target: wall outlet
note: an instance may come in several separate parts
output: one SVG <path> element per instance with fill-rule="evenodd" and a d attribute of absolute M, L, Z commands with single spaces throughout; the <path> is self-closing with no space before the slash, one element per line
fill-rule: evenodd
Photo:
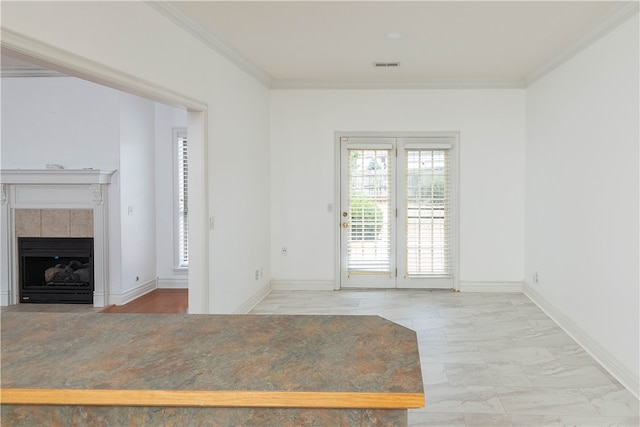
<path fill-rule="evenodd" d="M 255 280 L 258 280 L 259 276 L 259 270 L 256 270 L 255 273 Z"/>
<path fill-rule="evenodd" d="M 287 247 L 282 247 L 281 252 L 281 253 L 283 256 L 287 256 L 288 255 L 288 251 Z"/>
<path fill-rule="evenodd" d="M 536 272 L 538 271 L 534 272 L 533 277 L 533 283 L 537 284 L 539 283 L 538 272 Z"/>

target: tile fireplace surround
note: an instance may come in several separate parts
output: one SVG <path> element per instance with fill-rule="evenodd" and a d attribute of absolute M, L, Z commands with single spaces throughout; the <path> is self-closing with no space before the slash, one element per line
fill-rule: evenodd
<path fill-rule="evenodd" d="M 108 303 L 108 253 L 108 186 L 115 171 L 95 170 L 6 170 L 0 170 L 0 267 L 0 305 L 5 306 L 18 303 L 17 237 L 94 237 L 94 307 L 104 307 Z"/>

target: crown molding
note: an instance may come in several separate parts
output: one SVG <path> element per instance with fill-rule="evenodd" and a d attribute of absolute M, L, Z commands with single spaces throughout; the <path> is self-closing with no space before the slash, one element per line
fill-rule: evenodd
<path fill-rule="evenodd" d="M 453 80 L 427 81 L 351 81 L 297 80 L 286 80 L 274 80 L 270 88 L 276 90 L 301 89 L 409 89 L 514 89 L 522 89 L 526 87 L 522 81 L 510 80 L 499 81 Z"/>
<path fill-rule="evenodd" d="M 164 16 L 212 49 L 255 78 L 268 88 L 281 90 L 292 89 L 524 89 L 561 65 L 634 16 L 638 15 L 640 8 L 640 2 L 635 1 L 622 1 L 595 27 L 562 52 L 539 66 L 525 76 L 523 80 L 481 81 L 472 80 L 410 81 L 393 82 L 385 81 L 348 81 L 275 79 L 262 69 L 254 64 L 241 54 L 213 35 L 168 1 L 144 1 L 148 6 Z M 65 75 L 56 71 L 44 69 L 19 67 L 15 69 L 2 69 L 2 77 L 57 77 Z M 33 41 L 24 42 L 28 39 L 2 28 L 2 46 L 12 48 L 12 40 L 21 39 L 18 45 L 25 45 L 33 47 Z M 92 75 L 97 76 L 104 74 L 104 66 L 95 67 L 91 63 Z M 50 51 L 56 49 L 41 43 L 35 51 Z M 74 57 L 70 62 L 77 66 L 82 61 L 83 67 L 87 65 L 86 58 L 81 61 Z M 27 55 L 39 57 L 30 47 Z M 69 52 L 61 56 L 68 60 Z"/>
<path fill-rule="evenodd" d="M 537 67 L 525 76 L 524 81 L 525 86 L 529 86 L 544 76 L 548 74 L 569 60 L 582 51 L 587 48 L 631 18 L 637 15 L 640 11 L 640 2 L 636 0 L 632 1 L 622 1 L 612 9 L 606 17 L 592 29 L 567 48 L 554 57 Z"/>
<path fill-rule="evenodd" d="M 145 1 L 147 5 L 163 15 L 197 39 L 213 50 L 226 58 L 243 70 L 271 89 L 493 89 L 497 88 L 504 89 L 520 89 L 526 87 L 522 81 L 476 81 L 472 80 L 450 81 L 410 81 L 394 82 L 372 81 L 347 81 L 275 79 L 236 50 L 212 34 L 205 28 L 179 9 L 169 1 Z"/>
<path fill-rule="evenodd" d="M 229 60 L 241 69 L 251 75 L 268 88 L 271 88 L 273 78 L 266 72 L 254 64 L 237 51 L 216 37 L 203 27 L 168 1 L 144 1 L 148 6 L 164 16 L 210 48 Z"/>
<path fill-rule="evenodd" d="M 35 67 L 14 67 L 10 68 L 2 68 L 1 73 L 1 78 L 11 78 L 34 77 L 69 77 L 64 74 L 53 70 L 52 70 Z"/>

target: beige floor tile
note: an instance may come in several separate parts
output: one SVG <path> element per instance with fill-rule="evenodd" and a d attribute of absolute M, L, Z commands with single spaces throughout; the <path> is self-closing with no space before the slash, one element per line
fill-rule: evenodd
<path fill-rule="evenodd" d="M 409 411 L 408 420 L 411 426 L 603 426 L 640 426 L 638 400 L 625 389 L 543 312 L 523 294 L 507 293 L 456 293 L 448 291 L 356 290 L 336 291 L 274 291 L 255 307 L 253 314 L 339 314 L 350 315 L 375 314 L 414 329 L 417 334 L 427 405 L 420 409 Z"/>

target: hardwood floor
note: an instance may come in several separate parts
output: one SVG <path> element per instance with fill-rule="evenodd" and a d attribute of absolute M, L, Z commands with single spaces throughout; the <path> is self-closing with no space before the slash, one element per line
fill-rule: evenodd
<path fill-rule="evenodd" d="M 188 289 L 157 289 L 131 302 L 121 306 L 111 306 L 99 311 L 102 313 L 156 313 L 179 314 L 186 314 L 188 310 Z"/>

